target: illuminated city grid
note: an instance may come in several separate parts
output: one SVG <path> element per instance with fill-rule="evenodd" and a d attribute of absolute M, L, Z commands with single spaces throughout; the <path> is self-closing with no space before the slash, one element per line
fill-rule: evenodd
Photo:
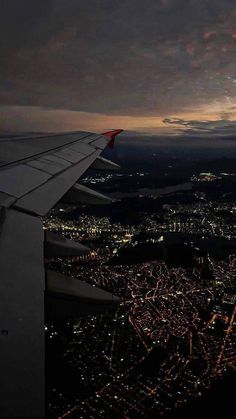
<path fill-rule="evenodd" d="M 162 261 L 153 261 L 140 264 L 113 266 L 105 264 L 123 246 L 134 246 L 138 243 L 131 239 L 143 229 L 150 234 L 150 241 L 162 240 L 161 233 L 168 232 L 201 233 L 230 239 L 235 238 L 235 230 L 219 214 L 222 209 L 236 214 L 236 207 L 232 202 L 222 203 L 214 203 L 201 200 L 192 204 L 165 205 L 166 214 L 164 222 L 158 223 L 154 215 L 144 215 L 142 225 L 134 227 L 111 222 L 108 217 L 98 217 L 81 214 L 76 221 L 62 221 L 61 216 L 65 210 L 58 207 L 45 220 L 45 227 L 75 240 L 92 241 L 105 234 L 107 242 L 94 249 L 89 256 L 65 260 L 56 259 L 49 262 L 50 267 L 105 289 L 121 297 L 121 306 L 115 314 L 95 316 L 81 319 L 73 324 L 73 337 L 65 355 L 76 370 L 81 372 L 78 388 L 89 387 L 91 395 L 84 397 L 79 395 L 75 402 L 64 402 L 61 417 L 81 418 L 128 417 L 148 417 L 148 412 L 153 411 L 163 414 L 203 394 L 221 377 L 229 371 L 236 369 L 236 312 L 235 297 L 236 255 L 231 255 L 227 261 L 215 260 L 209 256 L 206 261 L 213 275 L 205 280 L 201 275 L 206 259 L 199 257 L 191 269 L 169 267 Z M 52 323 L 47 330 L 53 340 L 57 332 Z M 181 213 L 188 213 L 188 221 L 182 222 Z M 195 214 L 201 214 L 201 218 L 195 218 Z"/>

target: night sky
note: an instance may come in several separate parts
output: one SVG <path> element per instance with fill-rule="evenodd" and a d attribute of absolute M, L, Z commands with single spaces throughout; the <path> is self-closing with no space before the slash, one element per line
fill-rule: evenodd
<path fill-rule="evenodd" d="M 1 131 L 45 131 L 88 130 L 98 131 L 111 128 L 121 128 L 142 133 L 217 136 L 234 135 L 236 127 L 236 0 L 24 0 L 0 0 L 0 71 L 1 93 L 0 97 Z"/>

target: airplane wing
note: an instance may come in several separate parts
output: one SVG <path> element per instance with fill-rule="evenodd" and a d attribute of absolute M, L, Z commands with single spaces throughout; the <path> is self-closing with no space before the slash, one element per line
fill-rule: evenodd
<path fill-rule="evenodd" d="M 42 136 L 27 138 L 28 137 L 9 138 L 0 140 L 0 205 L 7 208 L 12 207 L 25 212 L 41 216 L 45 215 L 59 200 L 77 181 L 86 170 L 96 161 L 103 150 L 109 143 L 113 144 L 113 138 L 122 130 L 115 130 L 101 135 L 84 132 L 76 132 L 64 134 Z"/>
<path fill-rule="evenodd" d="M 0 305 L 0 358 L 1 362 L 0 389 L 0 417 L 23 417 L 44 418 L 44 311 L 45 303 L 54 314 L 59 312 L 65 316 L 76 316 L 85 313 L 94 313 L 97 306 L 100 313 L 102 305 L 105 309 L 116 306 L 119 300 L 111 294 L 70 278 L 44 273 L 44 256 L 67 256 L 86 253 L 88 249 L 81 245 L 48 233 L 44 235 L 42 218 L 62 197 L 69 202 L 90 202 L 103 203 L 107 200 L 103 195 L 90 190 L 76 182 L 89 167 L 114 169 L 117 165 L 99 156 L 107 145 L 112 147 L 115 137 L 121 130 L 107 131 L 104 135 L 85 132 L 74 132 L 62 134 L 4 138 L 0 139 L 0 287 L 1 294 Z"/>

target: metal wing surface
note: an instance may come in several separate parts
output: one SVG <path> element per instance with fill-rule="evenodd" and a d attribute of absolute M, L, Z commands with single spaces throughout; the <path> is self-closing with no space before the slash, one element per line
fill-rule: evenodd
<path fill-rule="evenodd" d="M 80 255 L 90 250 L 84 246 L 46 232 L 44 234 L 42 218 L 67 192 L 72 200 L 78 197 L 101 202 L 104 196 L 75 183 L 92 164 L 96 168 L 106 169 L 117 168 L 115 164 L 99 156 L 107 145 L 113 146 L 114 138 L 121 130 L 117 130 L 101 134 L 86 132 L 71 132 L 63 134 L 0 138 L 0 317 L 0 359 L 1 364 L 0 387 L 0 418 L 45 418 L 44 329 L 45 308 L 54 315 L 65 318 L 100 312 L 117 306 L 119 300 L 111 294 L 76 279 L 50 273 L 46 274 L 44 267 L 44 257 L 56 256 L 61 257 Z"/>
<path fill-rule="evenodd" d="M 97 158 L 110 141 L 109 137 L 104 135 L 85 132 L 72 132 L 74 133 L 29 137 L 23 137 L 0 139 L 0 205 L 7 207 L 13 207 L 26 212 L 42 216 L 46 214 L 58 201 L 77 181 L 92 164 Z"/>

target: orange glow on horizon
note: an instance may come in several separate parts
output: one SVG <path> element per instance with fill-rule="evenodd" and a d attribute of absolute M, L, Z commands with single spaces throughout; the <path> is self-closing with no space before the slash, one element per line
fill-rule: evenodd
<path fill-rule="evenodd" d="M 56 132 L 82 130 L 96 132 L 102 132 L 109 129 L 120 127 L 125 130 L 134 131 L 151 134 L 163 134 L 176 135 L 180 132 L 179 130 L 183 131 L 184 127 L 174 123 L 170 124 L 163 122 L 165 118 L 186 120 L 187 121 L 218 121 L 223 118 L 226 113 L 226 119 L 236 121 L 236 111 L 232 112 L 234 104 L 232 99 L 226 98 L 221 101 L 216 101 L 177 113 L 171 115 L 143 116 L 121 115 L 110 115 L 95 113 L 65 110 L 28 106 L 1 106 L 2 124 L 2 130 L 8 131 L 31 132 Z"/>

